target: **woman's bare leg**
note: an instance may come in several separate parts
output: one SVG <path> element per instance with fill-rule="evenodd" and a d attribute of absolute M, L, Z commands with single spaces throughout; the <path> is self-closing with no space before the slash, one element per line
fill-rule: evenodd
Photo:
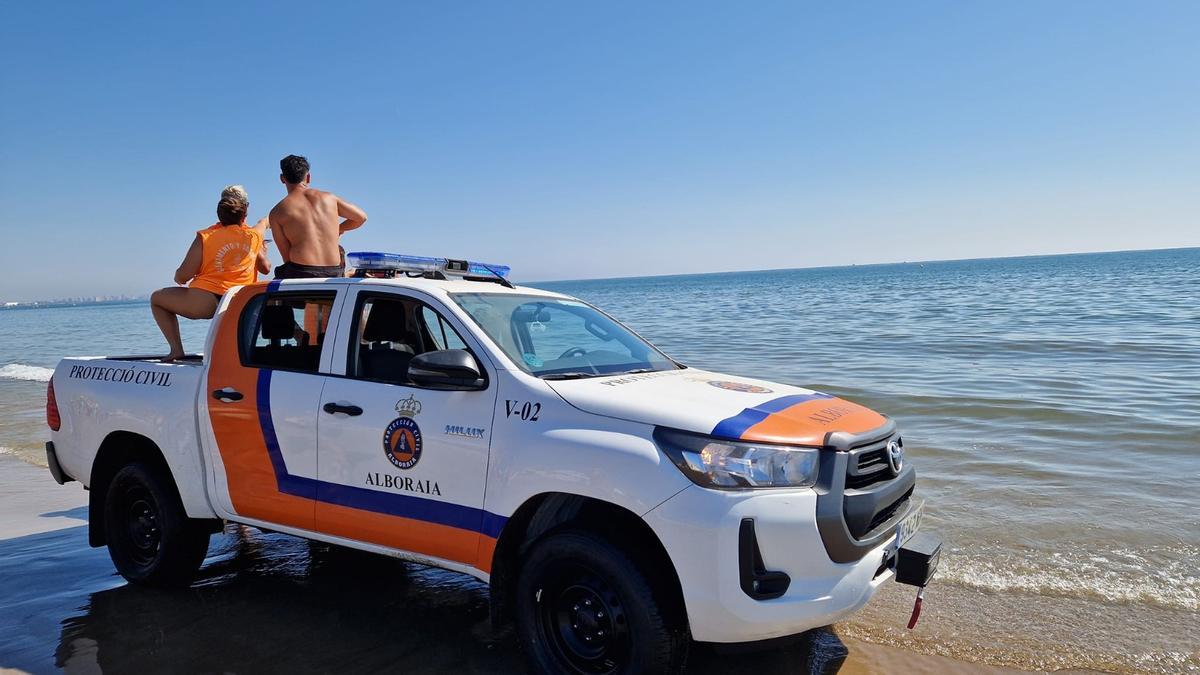
<path fill-rule="evenodd" d="M 214 294 L 198 289 L 179 287 L 159 289 L 151 295 L 152 312 L 157 323 L 168 343 L 170 351 L 161 361 L 167 362 L 174 361 L 184 355 L 177 317 L 182 316 L 191 319 L 208 319 L 214 315 L 218 304 L 218 298 Z"/>

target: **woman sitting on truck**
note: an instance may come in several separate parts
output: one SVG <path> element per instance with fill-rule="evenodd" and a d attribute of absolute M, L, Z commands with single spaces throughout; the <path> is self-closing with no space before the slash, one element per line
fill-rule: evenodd
<path fill-rule="evenodd" d="M 217 207 L 218 223 L 197 233 L 183 261 L 175 273 L 175 283 L 183 285 L 160 289 L 151 295 L 151 304 L 154 317 L 168 343 L 170 351 L 161 361 L 170 362 L 183 356 L 184 352 L 179 329 L 178 316 L 194 319 L 212 319 L 223 294 L 233 287 L 256 282 L 258 273 L 268 273 L 271 268 L 265 250 L 264 233 L 267 223 L 266 218 L 253 228 L 245 225 L 249 202 L 245 189 L 238 184 L 224 188 Z"/>

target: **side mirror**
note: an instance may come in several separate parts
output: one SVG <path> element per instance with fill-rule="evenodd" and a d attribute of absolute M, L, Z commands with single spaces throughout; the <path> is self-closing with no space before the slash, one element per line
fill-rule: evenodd
<path fill-rule="evenodd" d="M 484 388 L 486 383 L 480 368 L 474 357 L 466 350 L 438 350 L 421 354 L 412 358 L 408 366 L 407 374 L 410 381 L 418 386 L 446 390 L 467 390 Z"/>

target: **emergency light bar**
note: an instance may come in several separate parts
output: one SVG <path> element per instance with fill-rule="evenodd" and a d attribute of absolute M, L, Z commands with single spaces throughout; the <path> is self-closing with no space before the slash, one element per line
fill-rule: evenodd
<path fill-rule="evenodd" d="M 429 257 L 380 252 L 350 252 L 346 254 L 347 264 L 357 270 L 373 270 L 397 272 L 428 273 L 440 273 L 446 275 L 491 277 L 506 278 L 511 268 L 505 265 L 496 265 L 471 261 L 434 257 Z"/>

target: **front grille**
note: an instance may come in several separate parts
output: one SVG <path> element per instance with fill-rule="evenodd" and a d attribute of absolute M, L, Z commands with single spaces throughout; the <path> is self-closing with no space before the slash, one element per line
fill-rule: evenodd
<path fill-rule="evenodd" d="M 884 543 L 895 532 L 886 526 L 904 513 L 906 493 L 915 485 L 915 471 L 905 465 L 898 474 L 892 473 L 887 454 L 888 443 L 899 440 L 894 421 L 888 420 L 880 428 L 861 433 L 837 432 L 826 435 L 826 448 L 821 450 L 819 485 L 822 489 L 817 496 L 817 525 L 830 560 L 836 563 L 856 562 Z M 883 521 L 875 521 L 882 513 Z"/>
<path fill-rule="evenodd" d="M 859 489 L 894 477 L 889 464 L 887 454 L 887 444 L 893 439 L 889 438 L 851 451 L 850 461 L 847 467 L 847 473 L 845 485 L 847 489 Z"/>
<path fill-rule="evenodd" d="M 889 445 L 902 443 L 898 434 L 893 434 L 864 443 L 850 449 L 845 464 L 845 490 L 843 494 L 843 516 L 849 532 L 855 538 L 864 537 L 896 518 L 898 513 L 902 513 L 912 491 L 913 479 L 911 470 L 893 471 L 888 450 Z"/>
<path fill-rule="evenodd" d="M 876 514 L 867 527 L 865 531 L 869 532 L 891 519 L 900 508 L 907 504 L 913 492 L 911 487 L 901 498 L 888 507 Z"/>

